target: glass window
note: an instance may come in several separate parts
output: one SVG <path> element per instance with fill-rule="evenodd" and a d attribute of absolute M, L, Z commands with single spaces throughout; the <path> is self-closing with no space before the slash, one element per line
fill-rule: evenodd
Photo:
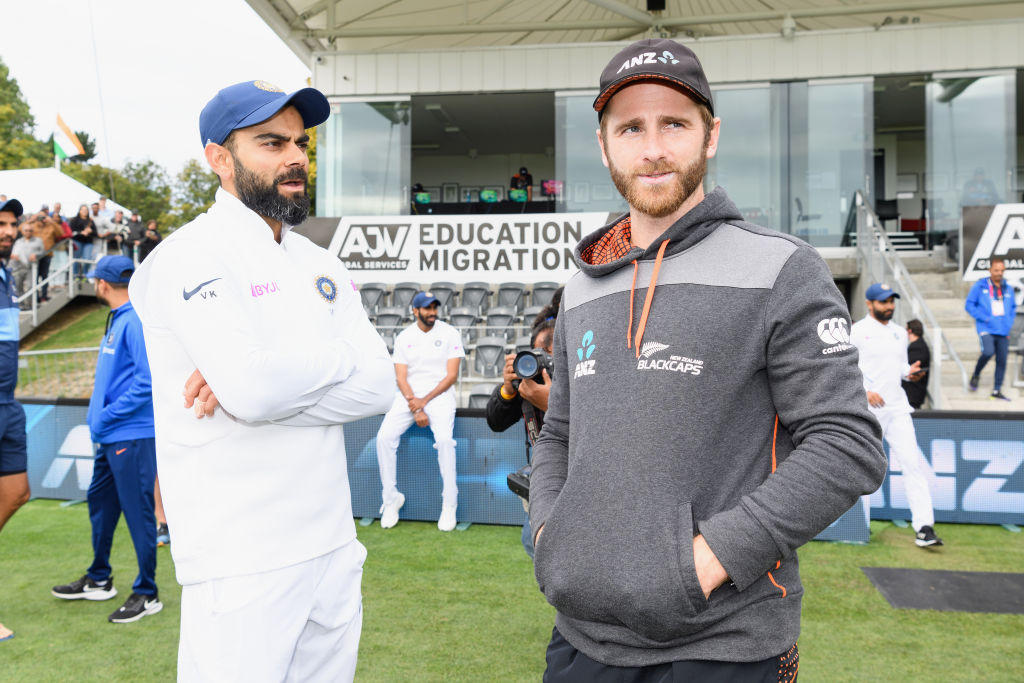
<path fill-rule="evenodd" d="M 555 131 L 556 151 L 556 178 L 563 181 L 563 192 L 558 203 L 559 211 L 571 212 L 588 211 L 606 211 L 619 214 L 628 212 L 627 204 L 614 186 L 607 168 L 603 165 L 596 135 L 599 123 L 592 105 L 597 93 L 575 94 L 556 93 L 555 101 L 556 123 Z"/>
<path fill-rule="evenodd" d="M 1013 186 L 1016 165 L 1015 72 L 981 74 L 935 74 L 926 89 L 927 143 L 928 164 L 925 185 L 929 231 L 949 234 L 958 231 L 962 206 L 986 206 L 1015 201 Z"/>
<path fill-rule="evenodd" d="M 780 95 L 785 92 L 786 84 L 769 85 L 757 85 L 712 89 L 715 112 L 722 122 L 717 155 L 710 160 L 705 185 L 707 192 L 717 186 L 722 186 L 747 221 L 775 229 L 781 229 L 783 219 L 780 203 L 784 173 L 779 173 L 788 162 L 781 153 L 785 146 Z"/>
<path fill-rule="evenodd" d="M 824 247 L 841 246 L 847 216 L 856 190 L 866 191 L 871 187 L 869 167 L 873 145 L 873 102 L 870 78 L 853 80 L 793 83 L 789 84 L 790 232 L 815 246 Z"/>
<path fill-rule="evenodd" d="M 318 129 L 318 147 L 317 216 L 368 215 L 396 215 L 409 213 L 410 117 L 409 99 L 382 101 L 350 101 L 332 102 L 332 116 Z"/>

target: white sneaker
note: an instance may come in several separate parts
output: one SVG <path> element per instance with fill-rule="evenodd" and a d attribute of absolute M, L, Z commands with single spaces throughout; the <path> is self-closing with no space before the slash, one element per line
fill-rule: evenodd
<path fill-rule="evenodd" d="M 457 505 L 444 505 L 441 514 L 437 524 L 439 530 L 446 532 L 453 530 L 456 526 L 456 513 Z"/>
<path fill-rule="evenodd" d="M 399 510 L 403 507 L 405 500 L 404 494 L 399 493 L 397 498 L 390 504 L 386 503 L 382 505 L 380 510 L 381 516 L 380 520 L 381 528 L 386 529 L 394 527 L 397 523 L 399 518 Z"/>

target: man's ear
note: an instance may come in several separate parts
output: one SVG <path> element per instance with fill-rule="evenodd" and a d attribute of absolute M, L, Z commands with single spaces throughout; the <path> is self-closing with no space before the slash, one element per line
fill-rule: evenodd
<path fill-rule="evenodd" d="M 609 164 L 605 149 L 604 140 L 602 135 L 602 131 L 599 127 L 595 132 L 597 137 L 598 142 L 601 153 L 602 162 L 604 166 L 609 167 Z"/>
<path fill-rule="evenodd" d="M 220 179 L 222 185 L 233 179 L 234 171 L 234 162 L 232 154 L 228 148 L 218 144 L 210 142 L 206 146 L 204 150 L 204 155 L 208 164 L 213 171 Z"/>

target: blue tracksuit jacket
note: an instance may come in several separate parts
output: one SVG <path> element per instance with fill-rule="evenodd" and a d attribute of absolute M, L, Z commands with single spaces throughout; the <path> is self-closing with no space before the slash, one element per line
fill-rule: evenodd
<path fill-rule="evenodd" d="M 1002 336 L 1007 336 L 1012 328 L 1016 313 L 1015 290 L 1003 279 L 1000 289 L 993 286 L 989 277 L 976 282 L 972 287 L 966 299 L 965 309 L 976 321 L 976 331 L 980 334 L 988 334 Z M 1003 297 L 1005 316 L 992 316 L 992 297 L 998 298 Z"/>
<path fill-rule="evenodd" d="M 87 417 L 93 441 L 99 443 L 107 443 L 154 437 L 154 423 L 150 373 L 141 323 L 130 302 L 112 311 L 101 347 L 96 369 L 94 390 L 90 400 Z"/>

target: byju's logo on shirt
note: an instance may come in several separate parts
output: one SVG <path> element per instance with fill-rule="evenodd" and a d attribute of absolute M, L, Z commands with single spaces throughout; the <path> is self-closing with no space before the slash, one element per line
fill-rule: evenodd
<path fill-rule="evenodd" d="M 850 341 L 850 333 L 848 327 L 848 322 L 843 318 L 836 317 L 821 320 L 817 325 L 816 331 L 819 339 L 830 346 L 822 350 L 822 354 L 831 354 L 847 350 L 851 348 Z"/>
<path fill-rule="evenodd" d="M 594 375 L 595 371 L 596 359 L 590 358 L 594 352 L 596 347 L 594 343 L 594 332 L 589 330 L 582 336 L 581 345 L 577 350 L 577 354 L 579 361 L 576 366 L 574 373 L 574 378 L 579 378 L 585 375 Z"/>

